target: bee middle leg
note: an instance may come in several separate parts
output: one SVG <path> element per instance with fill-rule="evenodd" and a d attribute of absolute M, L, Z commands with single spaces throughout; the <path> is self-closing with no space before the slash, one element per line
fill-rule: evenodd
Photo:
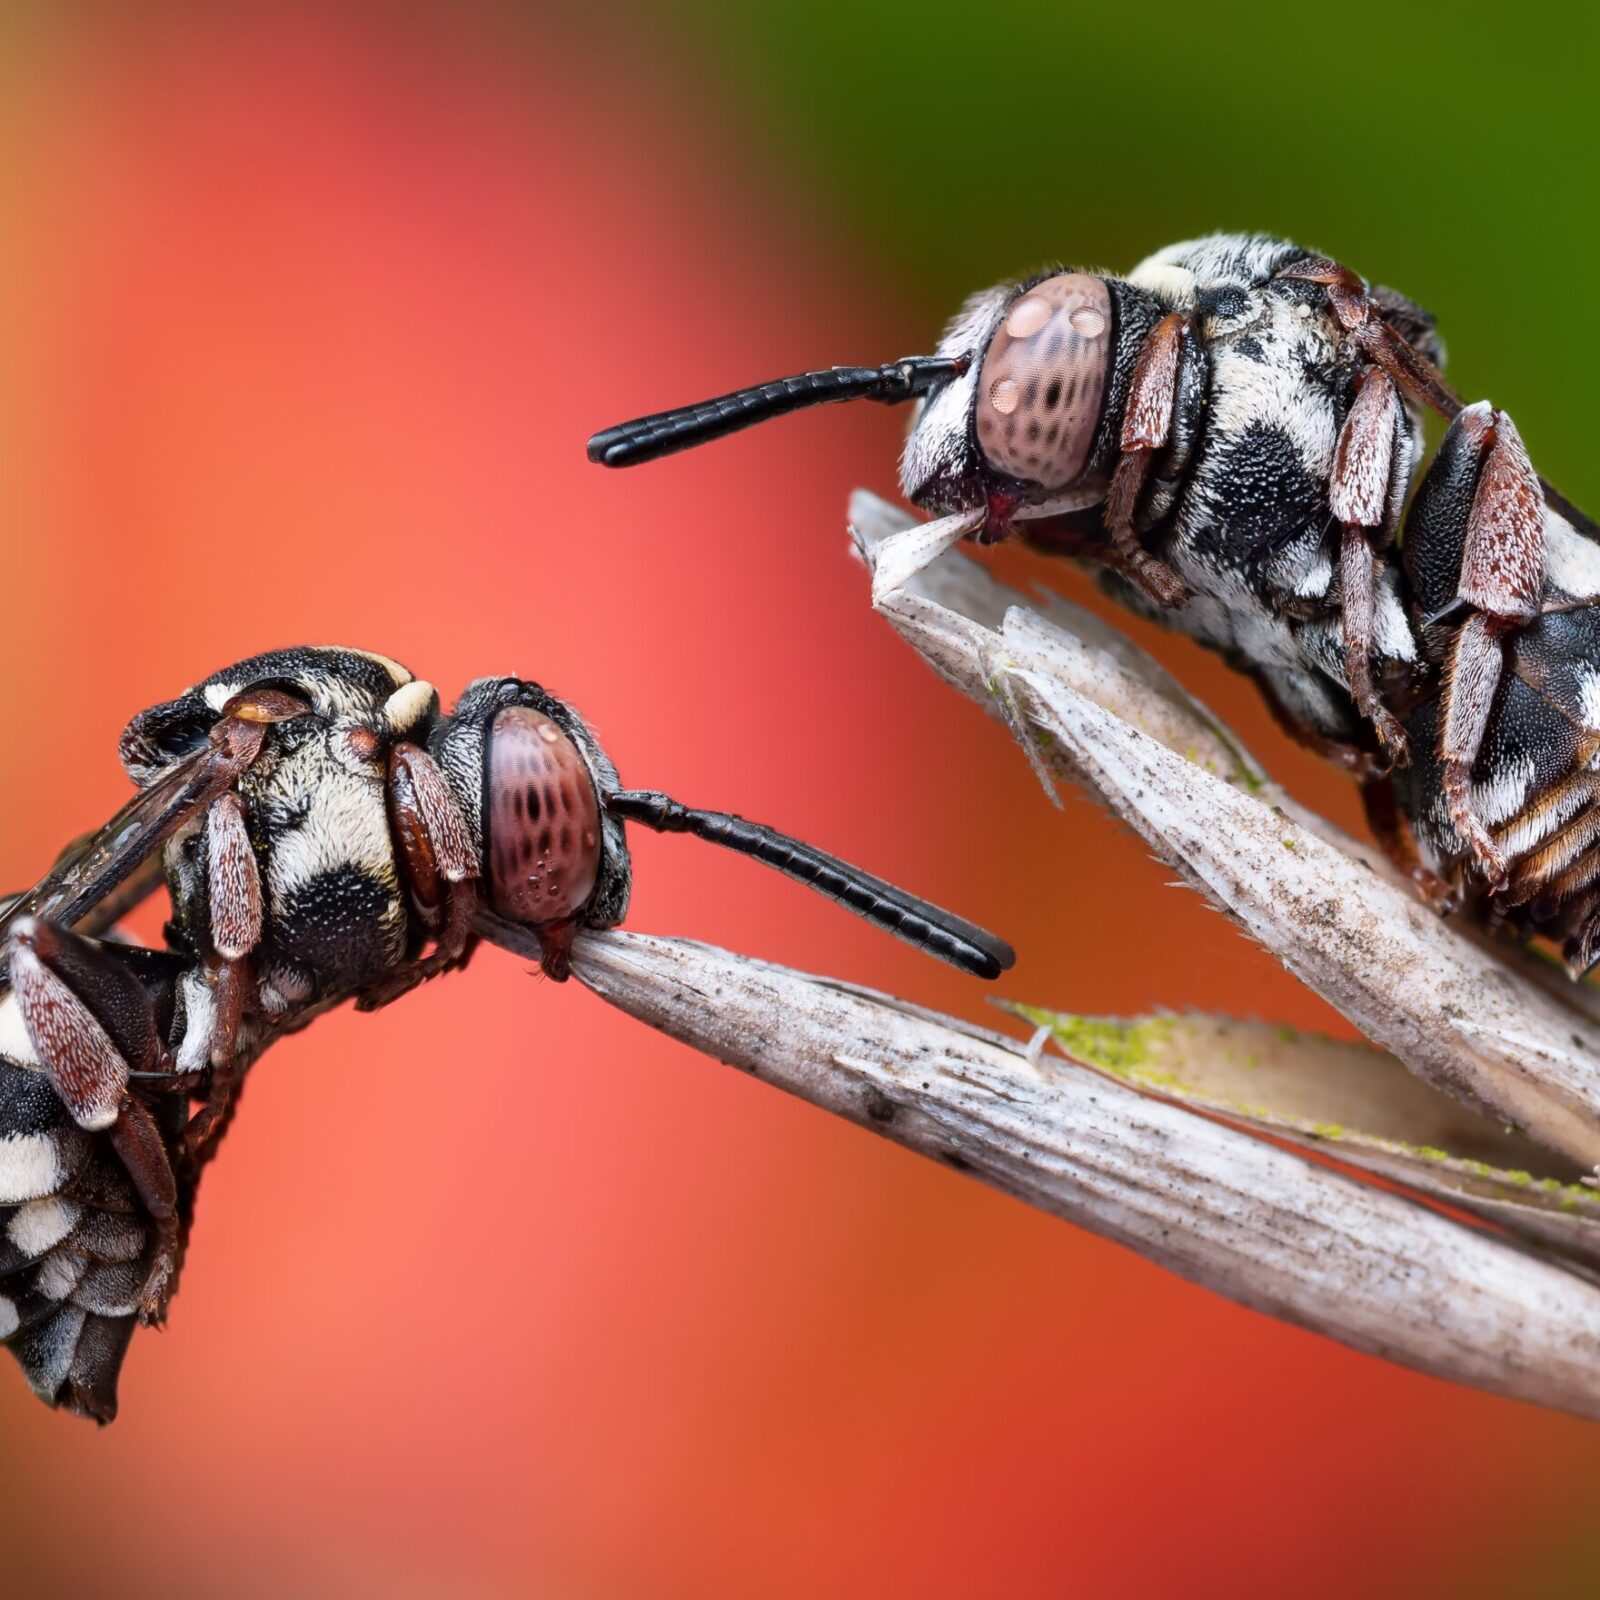
<path fill-rule="evenodd" d="M 1300 261 L 1284 269 L 1279 277 L 1317 284 L 1325 289 L 1329 307 L 1358 349 L 1411 398 L 1452 420 L 1464 407 L 1433 362 L 1406 339 L 1386 320 L 1386 307 L 1360 276 L 1341 264 L 1321 256 Z"/>
<path fill-rule="evenodd" d="M 240 1035 L 247 1012 L 256 1003 L 257 989 L 253 958 L 261 939 L 264 918 L 261 874 L 248 833 L 244 803 L 232 789 L 213 800 L 205 815 L 209 914 L 214 961 L 209 972 L 214 1002 L 208 1050 L 210 1077 L 206 1100 L 185 1131 L 185 1147 L 191 1159 L 204 1160 L 226 1122 L 226 1112 L 237 1089 Z"/>
<path fill-rule="evenodd" d="M 1410 758 L 1404 730 L 1377 693 L 1372 670 L 1376 630 L 1375 546 L 1388 544 L 1403 495 L 1406 453 L 1401 447 L 1405 417 L 1396 385 L 1386 373 L 1375 366 L 1363 374 L 1353 403 L 1339 434 L 1329 486 L 1329 506 L 1340 525 L 1340 611 L 1348 684 L 1358 710 L 1371 723 L 1390 762 L 1403 766 Z"/>

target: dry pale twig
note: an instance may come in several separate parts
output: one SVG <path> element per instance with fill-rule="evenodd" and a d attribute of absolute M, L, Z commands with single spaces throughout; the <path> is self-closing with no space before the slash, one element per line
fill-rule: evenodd
<path fill-rule="evenodd" d="M 1096 642 L 1081 613 L 1059 601 L 1046 618 L 963 556 L 953 553 L 878 605 L 888 619 L 945 677 L 1005 719 L 1055 770 L 1083 781 L 1166 860 L 1366 1033 L 1425 1079 L 1588 1168 L 1600 1163 L 1600 1058 L 1588 1041 L 1589 1019 L 1429 911 L 1363 849 L 1310 819 L 1259 779 L 1246 756 L 1229 769 L 1213 753 L 1216 739 L 1232 754 L 1240 747 L 1165 674 L 1157 681 L 1135 666 L 1131 642 L 1116 657 Z M 880 540 L 896 538 L 912 519 L 868 494 L 855 496 L 851 523 L 870 560 Z"/>
<path fill-rule="evenodd" d="M 1057 1215 L 1136 1249 L 1170 1269 L 1259 1310 L 1316 1329 L 1357 1348 L 1486 1390 L 1600 1417 L 1600 1288 L 1494 1238 L 1245 1133 L 1140 1093 L 1068 1060 L 1029 1058 L 1019 1044 L 879 996 L 691 943 L 618 932 L 581 938 L 574 952 L 573 975 L 607 1000 L 695 1048 Z"/>

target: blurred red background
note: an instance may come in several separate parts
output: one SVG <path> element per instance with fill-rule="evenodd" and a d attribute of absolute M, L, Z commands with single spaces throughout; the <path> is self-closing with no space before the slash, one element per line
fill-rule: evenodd
<path fill-rule="evenodd" d="M 1077 797 L 1058 818 L 1001 730 L 938 684 L 871 614 L 842 529 L 851 484 L 892 492 L 900 416 L 834 409 L 636 474 L 602 475 L 582 455 L 593 426 L 762 375 L 922 347 L 930 328 L 821 201 L 730 129 L 738 115 L 693 59 L 647 30 L 624 51 L 578 17 L 510 24 L 470 10 L 426 25 L 395 7 L 381 27 L 316 12 L 225 11 L 181 30 L 131 9 L 90 29 L 49 10 L 7 25 L 1 96 L 0 489 L 6 580 L 0 599 L 0 882 L 21 885 L 125 797 L 115 738 L 129 714 L 243 654 L 291 642 L 346 642 L 393 654 L 452 694 L 478 673 L 534 675 L 587 715 L 628 779 L 773 821 L 1003 930 L 1022 953 L 1006 994 L 1096 1013 L 1198 1005 L 1342 1031 L 1344 1026 Z M 1592 1428 L 1414 1376 L 1250 1314 L 694 1055 L 491 950 L 467 973 L 371 1018 L 340 1012 L 266 1057 L 206 1190 L 170 1330 L 136 1338 L 109 1432 L 47 1413 L 0 1364 L 0 1535 L 10 1592 L 525 1594 L 943 1593 L 1457 1595 L 1587 1571 Z M 988 1021 L 981 992 L 792 886 L 716 851 L 644 837 L 632 923 L 838 974 Z M 1301 793 L 1354 823 L 1350 792 L 1276 737 L 1248 690 L 1199 653 L 1162 638 L 1156 646 Z M 1086 594 L 1082 579 L 1006 553 L 1004 567 Z"/>

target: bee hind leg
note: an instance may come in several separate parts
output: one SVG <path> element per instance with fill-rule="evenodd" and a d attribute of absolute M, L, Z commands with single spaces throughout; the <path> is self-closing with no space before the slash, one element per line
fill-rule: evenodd
<path fill-rule="evenodd" d="M 1492 889 L 1502 889 L 1509 881 L 1509 862 L 1475 808 L 1470 777 L 1484 741 L 1510 640 L 1539 616 L 1545 588 L 1544 496 L 1515 425 L 1505 413 L 1480 403 L 1465 409 L 1450 427 L 1411 510 L 1404 545 L 1405 567 L 1425 623 L 1467 612 L 1448 644 L 1439 725 L 1439 759 L 1451 820 Z"/>
<path fill-rule="evenodd" d="M 1387 773 L 1369 775 L 1361 780 L 1360 792 L 1368 827 L 1392 866 L 1410 882 L 1427 905 L 1442 916 L 1457 910 L 1458 898 L 1453 887 L 1424 863 L 1415 838 L 1401 810 L 1392 777 Z"/>
<path fill-rule="evenodd" d="M 25 917 L 14 927 L 9 944 L 10 978 L 24 1027 L 39 1067 L 79 1128 L 106 1135 L 155 1227 L 156 1239 L 139 1305 L 141 1320 L 157 1323 L 163 1318 L 179 1254 L 179 1216 L 177 1183 L 165 1141 L 150 1107 L 129 1089 L 132 1072 L 157 1074 L 168 1064 L 151 999 L 131 969 L 106 948 L 48 921 Z"/>

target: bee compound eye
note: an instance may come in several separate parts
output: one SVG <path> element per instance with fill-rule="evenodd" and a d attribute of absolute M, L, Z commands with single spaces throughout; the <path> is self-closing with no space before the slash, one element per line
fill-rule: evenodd
<path fill-rule="evenodd" d="M 1088 274 L 1059 274 L 1033 286 L 1013 300 L 985 355 L 976 392 L 975 428 L 978 444 L 988 462 L 1001 472 L 1057 492 L 1072 485 L 1085 470 L 1098 423 L 1112 358 L 1113 328 L 1110 295 L 1104 280 Z"/>
<path fill-rule="evenodd" d="M 585 761 L 569 737 L 551 718 L 531 708 L 516 705 L 497 712 L 490 727 L 486 845 L 493 910 L 511 920 L 535 926 L 558 922 L 582 910 L 593 894 L 599 867 L 600 816 L 594 784 Z"/>

